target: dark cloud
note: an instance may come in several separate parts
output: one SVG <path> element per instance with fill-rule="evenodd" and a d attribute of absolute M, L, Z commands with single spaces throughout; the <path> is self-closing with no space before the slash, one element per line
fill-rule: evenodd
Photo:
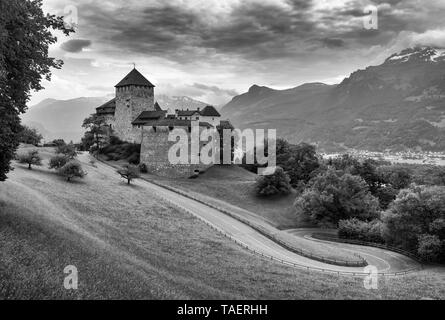
<path fill-rule="evenodd" d="M 315 8 L 312 0 L 280 0 L 275 4 L 269 1 L 265 2 L 243 1 L 232 5 L 229 13 L 225 12 L 223 17 L 173 2 L 150 1 L 146 4 L 137 3 L 137 7 L 128 5 L 123 2 L 109 6 L 88 1 L 79 5 L 80 19 L 80 26 L 85 34 L 95 34 L 94 41 L 122 54 L 131 53 L 162 57 L 178 63 L 185 63 L 211 59 L 218 54 L 251 61 L 276 60 L 286 58 L 312 58 L 304 55 L 309 51 L 340 49 L 364 49 L 374 46 L 385 46 L 395 39 L 401 31 L 425 32 L 431 24 L 426 17 L 426 11 L 419 10 L 417 1 L 385 0 L 372 1 L 379 6 L 379 30 L 364 30 L 363 20 L 368 14 L 364 13 L 364 8 L 371 2 L 363 0 L 347 1 L 341 6 L 323 9 L 319 7 Z M 64 49 L 71 52 L 79 52 L 86 43 L 68 43 L 63 45 Z M 317 13 L 314 19 L 314 9 Z"/>
<path fill-rule="evenodd" d="M 81 52 L 84 48 L 86 48 L 90 46 L 92 42 L 90 40 L 76 39 L 72 39 L 62 44 L 61 47 L 63 50 L 68 52 L 75 53 Z"/>

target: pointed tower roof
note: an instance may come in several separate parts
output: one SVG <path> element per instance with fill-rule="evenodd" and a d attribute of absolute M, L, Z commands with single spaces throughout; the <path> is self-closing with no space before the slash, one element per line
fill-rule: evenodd
<path fill-rule="evenodd" d="M 152 83 L 145 78 L 135 67 L 127 76 L 118 83 L 115 87 L 122 87 L 132 85 L 155 87 Z"/>
<path fill-rule="evenodd" d="M 156 111 L 163 111 L 161 107 L 160 106 L 157 101 L 156 101 L 154 106 Z"/>

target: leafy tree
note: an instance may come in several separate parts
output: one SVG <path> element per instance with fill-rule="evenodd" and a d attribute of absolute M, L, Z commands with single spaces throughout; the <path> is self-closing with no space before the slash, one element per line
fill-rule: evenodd
<path fill-rule="evenodd" d="M 99 150 L 102 148 L 109 130 L 111 130 L 109 126 L 108 126 L 104 117 L 96 114 L 93 114 L 84 120 L 82 127 L 87 129 L 83 141 L 89 144 L 93 142 L 89 147 L 94 147 L 95 150 Z"/>
<path fill-rule="evenodd" d="M 66 142 L 62 139 L 56 139 L 52 141 L 53 145 L 54 143 L 56 147 L 60 147 L 66 145 Z"/>
<path fill-rule="evenodd" d="M 49 169 L 59 169 L 66 165 L 70 160 L 67 156 L 58 154 L 60 155 L 56 155 L 51 158 L 49 164 Z"/>
<path fill-rule="evenodd" d="M 277 139 L 277 165 L 282 167 L 289 176 L 290 178 L 290 182 L 293 187 L 297 187 L 301 183 L 307 183 L 314 176 L 314 172 L 320 167 L 319 159 L 317 155 L 315 146 L 304 143 L 297 145 L 293 145 L 282 139 Z"/>
<path fill-rule="evenodd" d="M 22 126 L 22 130 L 19 134 L 19 142 L 21 143 L 28 144 L 36 146 L 40 143 L 43 138 L 43 136 L 34 128 L 30 128 L 26 126 Z"/>
<path fill-rule="evenodd" d="M 384 182 L 391 185 L 394 189 L 399 190 L 407 188 L 411 184 L 412 180 L 411 170 L 400 166 L 389 165 L 391 166 L 382 166 L 378 168 L 378 173 L 381 177 Z"/>
<path fill-rule="evenodd" d="M 77 157 L 77 153 L 76 148 L 72 142 L 70 144 L 66 144 L 60 145 L 57 147 L 56 152 L 57 154 L 61 154 L 70 159 L 73 159 Z"/>
<path fill-rule="evenodd" d="M 139 169 L 137 166 L 131 165 L 125 165 L 124 167 L 118 170 L 117 171 L 118 174 L 121 175 L 122 178 L 126 179 L 129 186 L 132 180 L 140 178 Z"/>
<path fill-rule="evenodd" d="M 259 196 L 264 196 L 264 197 L 277 195 L 281 194 L 282 195 L 287 195 L 291 192 L 292 188 L 290 184 L 290 179 L 288 175 L 284 171 L 281 167 L 277 167 L 275 172 L 271 175 L 263 176 L 258 179 L 255 186 L 256 194 Z"/>
<path fill-rule="evenodd" d="M 445 205 L 445 187 L 441 187 L 417 186 L 413 185 L 408 189 L 403 190 L 398 194 L 397 198 L 390 207 L 383 215 L 382 219 L 384 224 L 383 235 L 387 243 L 410 251 L 417 252 L 421 249 L 419 237 L 428 235 L 437 237 L 441 241 L 445 241 Z M 431 243 L 431 238 L 426 238 L 425 242 Z M 442 257 L 445 251 L 441 251 Z"/>
<path fill-rule="evenodd" d="M 337 226 L 339 221 L 355 217 L 361 220 L 371 220 L 379 217 L 379 204 L 377 199 L 369 193 L 369 188 L 366 183 L 361 177 L 348 174 L 344 174 L 331 168 L 312 179 L 307 189 L 296 199 L 295 204 L 298 214 L 305 220 L 323 226 Z"/>
<path fill-rule="evenodd" d="M 41 81 L 43 77 L 49 81 L 51 75 L 50 68 L 60 69 L 63 62 L 48 56 L 48 49 L 50 45 L 56 43 L 57 39 L 50 31 L 59 29 L 67 35 L 72 31 L 65 28 L 63 18 L 48 14 L 44 14 L 42 8 L 42 0 L 1 0 L 0 5 L 0 181 L 4 181 L 10 169 L 10 163 L 19 144 L 19 134 L 22 129 L 19 114 L 26 112 L 26 105 L 29 100 L 31 91 L 38 91 L 42 89 Z"/>
<path fill-rule="evenodd" d="M 71 160 L 62 167 L 58 171 L 60 175 L 64 176 L 67 180 L 68 182 L 77 177 L 78 178 L 84 178 L 87 174 L 82 168 L 80 162 Z"/>
<path fill-rule="evenodd" d="M 32 171 L 32 165 L 37 166 L 41 166 L 42 164 L 42 160 L 37 150 L 31 150 L 26 153 L 20 154 L 17 157 L 17 161 L 18 159 L 19 163 L 26 164 L 28 165 L 28 169 Z"/>

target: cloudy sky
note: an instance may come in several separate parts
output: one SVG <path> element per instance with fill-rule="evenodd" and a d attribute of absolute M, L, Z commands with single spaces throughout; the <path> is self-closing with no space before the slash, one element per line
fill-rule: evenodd
<path fill-rule="evenodd" d="M 410 46 L 421 45 L 445 46 L 445 0 L 388 0 L 384 1 L 350 0 L 104 0 L 44 0 L 44 11 L 66 16 L 67 21 L 77 21 L 77 32 L 67 38 L 60 35 L 58 43 L 51 48 L 50 55 L 65 60 L 64 69 L 55 71 L 51 83 L 45 83 L 46 90 L 34 94 L 30 106 L 46 98 L 67 99 L 83 96 L 105 96 L 114 92 L 114 85 L 130 71 L 133 63 L 156 87 L 156 94 L 184 95 L 217 105 L 225 103 L 238 93 L 243 93 L 253 84 L 264 85 L 279 89 L 289 88 L 308 82 L 338 83 L 356 69 L 380 63 L 391 54 Z M 363 26 L 370 18 L 364 12 L 368 4 L 378 8 L 378 29 L 370 31 Z"/>

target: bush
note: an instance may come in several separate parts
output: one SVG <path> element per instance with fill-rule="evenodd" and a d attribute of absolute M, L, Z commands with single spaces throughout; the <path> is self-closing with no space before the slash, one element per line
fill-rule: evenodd
<path fill-rule="evenodd" d="M 59 169 L 66 165 L 69 161 L 69 159 L 67 156 L 63 155 L 56 155 L 51 158 L 49 162 L 49 169 Z"/>
<path fill-rule="evenodd" d="M 128 184 L 130 184 L 132 180 L 136 179 L 140 177 L 139 173 L 139 169 L 137 166 L 131 165 L 127 165 L 122 168 L 118 170 L 117 169 L 117 173 L 121 175 L 122 178 L 126 179 Z"/>
<path fill-rule="evenodd" d="M 122 142 L 116 138 L 114 142 L 119 144 L 111 144 L 100 150 L 100 153 L 106 156 L 107 161 L 112 161 L 127 160 L 131 164 L 135 165 L 139 164 L 140 158 L 140 154 L 141 144 L 135 144 Z"/>
<path fill-rule="evenodd" d="M 443 250 L 444 245 L 443 241 L 440 240 L 438 236 L 432 235 L 423 235 L 419 237 L 418 241 L 419 243 L 417 252 L 424 261 L 431 262 L 435 262 L 444 261 L 444 248 Z"/>
<path fill-rule="evenodd" d="M 290 184 L 290 179 L 288 175 L 284 171 L 281 167 L 277 167 L 274 174 L 260 177 L 257 181 L 255 186 L 256 194 L 260 196 L 266 197 L 276 195 L 287 195 L 291 192 L 292 188 Z"/>
<path fill-rule="evenodd" d="M 379 220 L 375 220 L 368 222 L 359 220 L 356 218 L 351 218 L 353 219 L 339 221 L 339 225 L 338 236 L 341 238 L 358 240 L 362 241 L 379 243 L 383 243 L 384 241 L 381 234 L 382 232 L 382 222 Z"/>
<path fill-rule="evenodd" d="M 295 200 L 295 206 L 297 210 L 297 214 L 305 221 L 322 226 L 337 227 L 340 220 L 346 220 L 352 218 L 356 218 L 369 221 L 379 217 L 379 202 L 370 192 L 367 184 L 361 177 L 348 174 L 344 174 L 331 168 L 312 179 L 307 189 Z"/>
<path fill-rule="evenodd" d="M 87 173 L 83 170 L 81 164 L 77 161 L 70 161 L 58 170 L 59 174 L 63 176 L 68 180 L 66 181 L 70 181 L 74 178 L 81 178 L 85 177 Z"/>
<path fill-rule="evenodd" d="M 32 171 L 32 165 L 37 166 L 41 166 L 42 164 L 42 160 L 37 150 L 31 150 L 26 153 L 20 154 L 17 155 L 17 159 L 19 163 L 26 164 L 28 165 L 28 169 Z"/>
<path fill-rule="evenodd" d="M 129 158 L 128 156 L 127 160 L 130 164 L 137 165 L 138 165 L 140 160 L 140 156 L 139 152 L 137 153 L 133 153 Z"/>
<path fill-rule="evenodd" d="M 146 165 L 146 164 L 143 163 L 139 165 L 139 171 L 142 173 L 148 173 L 148 169 Z"/>

